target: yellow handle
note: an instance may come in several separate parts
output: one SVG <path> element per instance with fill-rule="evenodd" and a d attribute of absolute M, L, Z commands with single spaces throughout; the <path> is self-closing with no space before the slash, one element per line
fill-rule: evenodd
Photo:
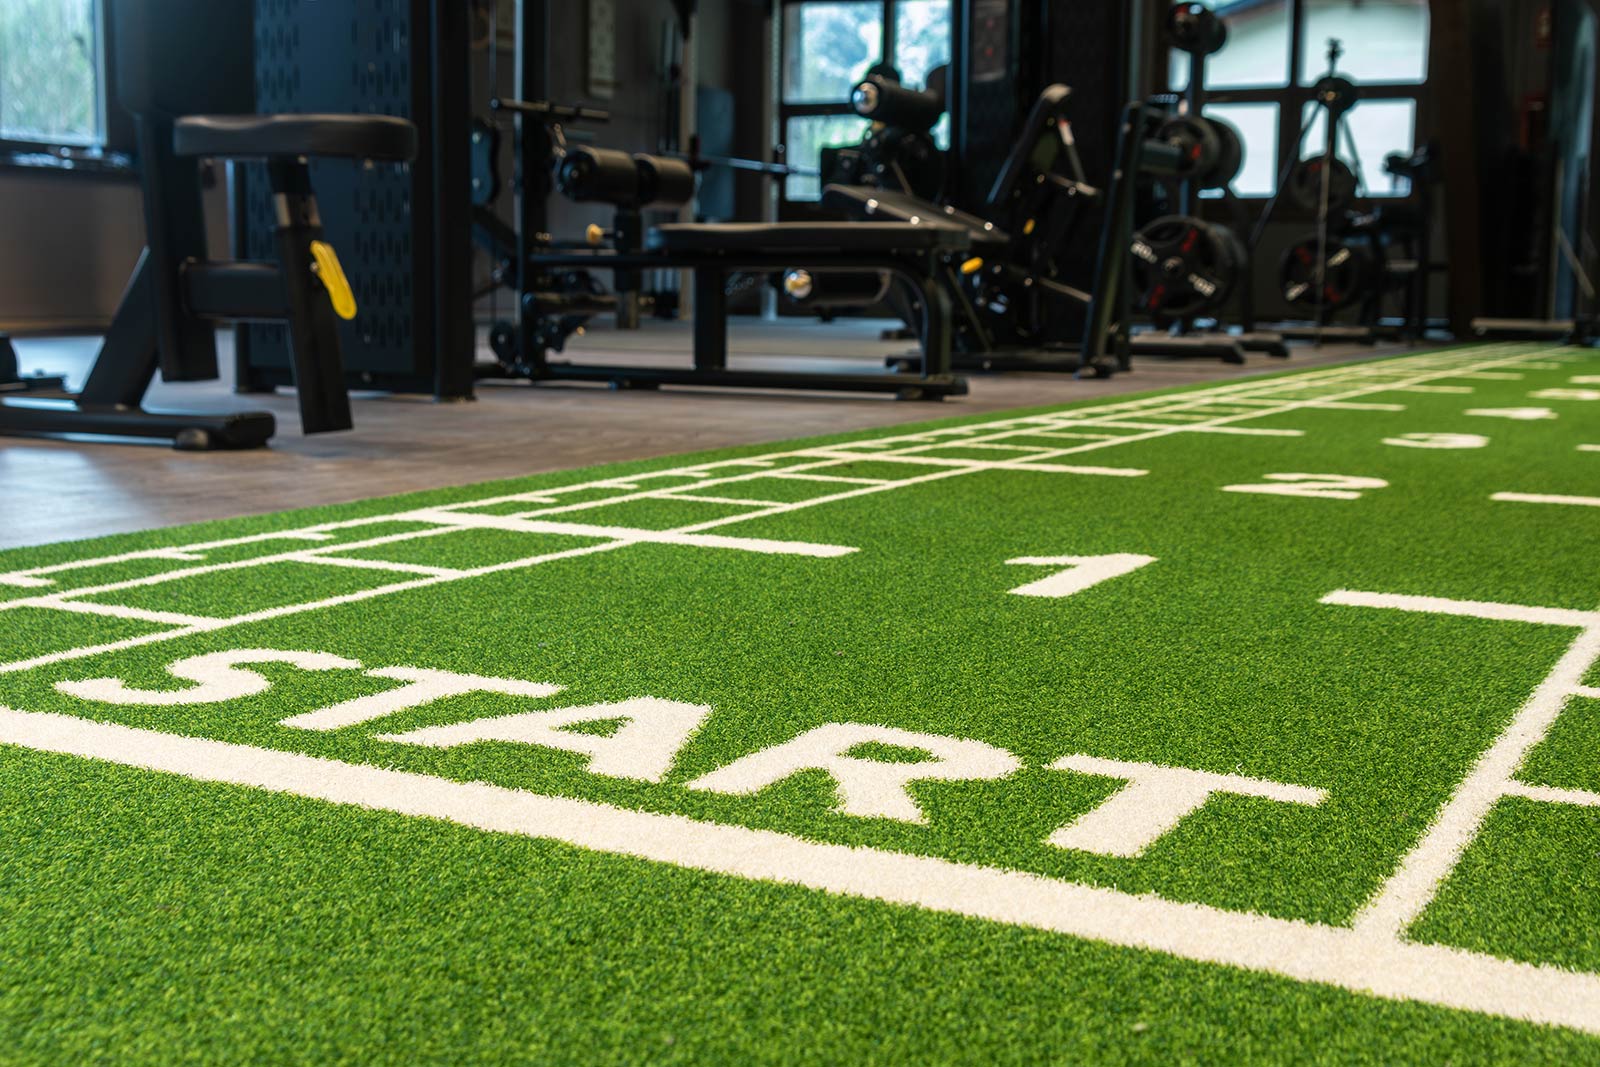
<path fill-rule="evenodd" d="M 357 313 L 357 305 L 350 285 L 343 271 L 336 253 L 331 245 L 322 241 L 312 241 L 310 247 L 315 263 L 314 268 L 328 293 L 335 313 L 344 320 L 353 320 Z"/>
<path fill-rule="evenodd" d="M 963 275 L 972 275 L 983 269 L 984 261 L 981 257 L 974 257 L 967 260 L 961 264 L 960 269 Z"/>

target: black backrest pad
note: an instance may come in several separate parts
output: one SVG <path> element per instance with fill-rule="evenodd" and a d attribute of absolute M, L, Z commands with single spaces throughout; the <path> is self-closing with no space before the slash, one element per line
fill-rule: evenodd
<path fill-rule="evenodd" d="M 1061 84 L 1053 84 L 1045 88 L 1035 103 L 1008 155 L 988 199 L 989 206 L 999 206 L 1009 199 L 1021 180 L 1028 175 L 1053 171 L 1064 146 L 1060 139 L 1059 123 L 1067 120 L 1072 90 Z"/>

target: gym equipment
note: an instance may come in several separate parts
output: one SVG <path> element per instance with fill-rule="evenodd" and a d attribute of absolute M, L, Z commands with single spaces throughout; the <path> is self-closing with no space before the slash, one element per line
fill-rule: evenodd
<path fill-rule="evenodd" d="M 416 121 L 418 149 L 410 163 L 364 167 L 339 158 L 310 158 L 310 175 L 324 209 L 324 225 L 358 291 L 357 317 L 337 322 L 345 383 L 349 388 L 429 395 L 444 402 L 470 399 L 475 342 L 472 202 L 492 192 L 483 183 L 491 156 L 483 124 L 472 123 L 473 4 L 464 0 L 384 0 L 380 6 L 291 0 L 212 0 L 252 23 L 254 46 L 237 56 L 239 76 L 255 88 L 241 109 L 285 114 L 352 113 L 403 116 Z M 246 162 L 230 168 L 231 255 L 264 262 L 276 258 L 276 219 L 270 175 L 263 164 Z M 293 384 L 289 332 L 277 323 L 249 322 L 235 330 L 236 382 L 240 392 L 267 393 Z M 159 30 L 182 41 L 187 51 L 171 59 L 178 70 L 213 44 L 179 22 Z M 218 108 L 197 98 L 190 111 Z"/>
<path fill-rule="evenodd" d="M 45 394 L 60 394 L 64 389 L 64 380 L 59 377 L 41 375 L 24 376 L 21 372 L 15 348 L 9 335 L 0 333 L 0 395 Z"/>
<path fill-rule="evenodd" d="M 1355 173 L 1347 163 L 1336 158 L 1330 162 L 1323 157 L 1312 157 L 1298 162 L 1291 167 L 1283 187 L 1283 197 L 1294 207 L 1313 216 L 1320 212 L 1324 194 L 1324 170 L 1330 174 L 1326 188 L 1327 210 L 1330 215 L 1340 214 L 1351 206 L 1359 191 L 1359 182 Z"/>
<path fill-rule="evenodd" d="M 1168 41 L 1176 48 L 1198 57 L 1210 56 L 1222 50 L 1228 39 L 1227 25 L 1202 3 L 1196 2 L 1177 3 L 1169 10 L 1165 30 Z"/>
<path fill-rule="evenodd" d="M 1129 368 L 1133 354 L 1213 358 L 1236 364 L 1244 363 L 1246 349 L 1281 358 L 1290 354 L 1280 334 L 1255 332 L 1251 287 L 1252 251 L 1232 228 L 1198 217 L 1197 193 L 1216 189 L 1238 217 L 1243 211 L 1230 189 L 1243 164 L 1243 145 L 1236 128 L 1204 113 L 1206 61 L 1227 43 L 1227 26 L 1203 3 L 1184 2 L 1169 8 L 1165 29 L 1168 44 L 1189 54 L 1190 80 L 1181 97 L 1132 102 L 1124 109 L 1117 137 L 1116 176 L 1111 185 L 1082 350 L 1085 365 L 1102 374 Z M 1241 333 L 1194 330 L 1196 319 L 1217 318 L 1236 294 L 1239 298 Z M 1141 179 L 1153 177 L 1167 212 L 1139 227 Z M 1132 327 L 1136 314 L 1148 318 L 1157 329 L 1135 334 Z"/>
<path fill-rule="evenodd" d="M 515 17 L 520 42 L 515 82 L 522 105 L 504 107 L 513 117 L 517 223 L 512 232 L 517 300 L 515 320 L 494 330 L 497 363 L 481 370 L 484 377 L 606 382 L 614 388 L 653 389 L 665 384 L 881 392 L 907 399 L 935 400 L 966 392 L 966 382 L 951 373 L 951 305 L 938 276 L 938 263 L 969 248 L 967 234 L 947 224 L 677 224 L 644 230 L 638 208 L 673 191 L 692 190 L 669 160 L 567 145 L 561 122 L 583 118 L 544 101 L 549 69 L 549 0 L 516 0 Z M 728 366 L 728 280 L 739 271 L 778 275 L 795 269 L 820 274 L 894 275 L 919 304 L 922 351 L 919 373 L 845 373 L 734 370 Z M 693 272 L 694 354 L 692 367 L 674 368 L 587 364 L 548 358 L 591 315 L 604 312 L 603 295 L 621 298 L 640 271 L 685 270 Z M 548 234 L 548 195 L 561 185 L 619 209 L 615 228 L 584 248 L 558 248 Z M 595 273 L 611 272 L 615 294 L 596 293 Z"/>
<path fill-rule="evenodd" d="M 1087 182 L 1070 133 L 1070 88 L 1055 84 L 1044 90 L 1024 121 L 978 214 L 916 196 L 862 185 L 831 184 L 823 190 L 822 206 L 836 214 L 865 221 L 891 220 L 913 226 L 931 221 L 958 228 L 968 236 L 968 248 L 964 255 L 947 257 L 939 268 L 955 308 L 955 364 L 959 369 L 1078 371 L 1076 350 L 1065 351 L 1056 325 L 1060 305 L 1082 307 L 1089 294 L 1063 280 L 1057 257 L 1073 241 L 1086 209 L 1099 195 Z M 917 318 L 916 303 L 891 289 L 889 304 L 914 329 Z M 791 298 L 799 306 L 822 308 L 813 298 Z"/>
<path fill-rule="evenodd" d="M 183 450 L 259 447 L 273 435 L 276 421 L 267 411 L 213 415 L 153 413 L 140 406 L 158 371 L 169 381 L 201 380 L 218 376 L 214 323 L 222 319 L 283 322 L 286 328 L 303 429 L 309 434 L 348 429 L 352 424 L 336 323 L 355 315 L 355 299 L 332 247 L 325 239 L 307 160 L 313 157 L 368 161 L 405 161 L 416 152 L 416 130 L 407 120 L 383 116 L 329 115 L 185 114 L 195 104 L 249 109 L 251 98 L 248 18 L 208 0 L 152 0 L 114 8 L 118 100 L 135 118 L 148 240 L 81 392 L 63 400 L 0 397 L 0 433 L 73 433 L 164 438 Z M 207 261 L 198 158 L 265 159 L 278 218 L 275 234 L 279 262 Z"/>
<path fill-rule="evenodd" d="M 1383 250 L 1374 237 L 1332 237 L 1325 241 L 1314 234 L 1294 243 L 1284 252 L 1280 266 L 1280 283 L 1284 300 L 1293 307 L 1314 314 L 1319 307 L 1330 314 L 1367 301 L 1381 293 L 1385 278 Z"/>
<path fill-rule="evenodd" d="M 1326 121 L 1326 143 L 1320 156 L 1293 160 L 1280 174 L 1278 188 L 1259 217 L 1249 239 L 1249 247 L 1256 250 L 1283 201 L 1313 216 L 1317 227 L 1312 249 L 1306 257 L 1284 262 L 1280 270 L 1286 293 L 1293 291 L 1302 296 L 1292 305 L 1311 311 L 1312 339 L 1321 343 L 1329 314 L 1339 309 L 1327 305 L 1330 293 L 1346 300 L 1345 306 L 1362 301 L 1382 280 L 1381 248 L 1378 267 L 1358 272 L 1355 256 L 1335 256 L 1334 244 L 1340 230 L 1355 225 L 1347 216 L 1353 203 L 1366 190 L 1359 155 L 1347 121 L 1349 112 L 1359 104 L 1361 91 L 1352 81 L 1337 74 L 1338 63 L 1345 52 L 1341 40 L 1328 40 L 1328 72 L 1313 87 L 1312 100 Z M 1303 117 L 1296 140 L 1298 157 L 1314 124 L 1315 114 Z M 1294 264 L 1310 272 L 1305 278 L 1291 280 L 1287 273 Z M 1346 287 L 1362 277 L 1364 289 L 1351 293 Z M 1336 268 L 1342 277 L 1336 282 L 1322 272 Z M 1338 153 L 1347 149 L 1352 163 L 1346 163 Z"/>
<path fill-rule="evenodd" d="M 1142 228 L 1133 238 L 1132 249 L 1136 308 L 1154 319 L 1160 326 L 1215 312 L 1225 305 L 1248 271 L 1249 254 L 1233 230 L 1186 215 L 1162 217 Z"/>
<path fill-rule="evenodd" d="M 871 127 L 861 144 L 851 147 L 830 147 L 822 150 L 820 173 L 824 184 L 865 185 L 910 194 L 926 200 L 939 199 L 945 182 L 945 158 L 929 132 L 945 112 L 943 93 L 929 89 L 910 90 L 884 74 L 872 74 L 856 85 L 851 94 L 851 105 L 857 114 L 871 121 Z M 937 85 L 943 78 L 930 75 L 930 81 Z"/>

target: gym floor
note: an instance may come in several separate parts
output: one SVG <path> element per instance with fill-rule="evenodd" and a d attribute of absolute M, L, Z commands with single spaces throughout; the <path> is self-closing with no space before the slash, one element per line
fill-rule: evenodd
<path fill-rule="evenodd" d="M 483 385 L 470 409 L 413 396 L 357 396 L 357 433 L 301 437 L 291 397 L 234 396 L 229 381 L 155 386 L 150 406 L 180 410 L 271 409 L 281 428 L 269 451 L 197 457 L 142 443 L 85 447 L 69 441 L 11 439 L 0 447 L 0 549 L 319 505 L 604 463 L 907 423 L 935 417 L 1072 401 L 1397 354 L 1403 348 L 1349 345 L 1305 346 L 1285 362 L 1254 355 L 1245 367 L 1202 361 L 1140 359 L 1134 372 L 1108 381 L 1079 381 L 1053 374 L 970 375 L 971 395 L 942 405 L 902 403 L 875 396 L 771 392 L 752 404 L 747 392 L 685 389 L 619 393 L 588 385 Z M 736 319 L 732 347 L 747 360 L 772 369 L 794 361 L 876 366 L 906 345 L 878 339 L 884 323 L 869 321 L 778 323 Z M 654 321 L 637 333 L 594 332 L 571 346 L 577 358 L 633 363 L 688 363 L 691 346 L 688 328 Z M 17 347 L 24 370 L 82 376 L 97 349 L 96 338 L 18 339 Z M 231 365 L 231 335 L 220 334 L 224 369 Z"/>

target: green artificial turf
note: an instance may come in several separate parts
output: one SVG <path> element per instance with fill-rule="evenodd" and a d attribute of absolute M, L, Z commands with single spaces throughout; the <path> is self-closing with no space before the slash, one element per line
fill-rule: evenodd
<path fill-rule="evenodd" d="M 183 546 L 202 559 L 140 558 L 43 572 L 48 589 L 1 583 L 0 653 L 0 705 L 739 826 L 1339 928 L 1351 924 L 1575 639 L 1570 627 L 1322 604 L 1337 589 L 1589 611 L 1600 607 L 1600 507 L 1494 501 L 1495 492 L 1600 497 L 1600 402 L 1533 395 L 1600 373 L 1600 353 L 1503 345 L 1078 406 L 1099 428 L 1017 413 L 643 463 L 0 554 L 0 575 Z M 12 746 L 0 748 L 0 1060 L 694 1063 L 1600 1063 L 1600 1037 L 961 916 L 703 872 L 544 841 Z M 1408 937 L 1501 958 L 1600 972 L 1600 808 L 1502 799 Z M 985 742 L 1016 755 L 1021 769 L 1000 779 L 913 784 L 923 823 L 842 814 L 829 775 L 807 770 L 747 796 L 686 788 L 693 780 L 828 723 L 862 723 Z M 291 728 L 281 720 L 395 687 L 360 670 L 253 665 L 271 688 L 227 703 L 131 707 L 71 697 L 55 684 L 115 676 L 143 690 L 184 688 L 165 668 L 183 657 L 234 649 L 315 650 L 375 668 L 417 667 L 564 686 L 542 701 L 478 691 L 329 732 Z M 594 774 L 581 753 L 508 741 L 428 748 L 384 736 L 519 712 L 647 697 L 712 708 L 659 783 Z M 1055 847 L 1045 838 L 1116 795 L 1120 779 L 1047 769 L 1073 753 L 1321 788 L 1318 806 L 1218 793 L 1134 858 Z M 1575 699 L 1517 774 L 1528 785 L 1596 791 L 1597 700 Z M 676 532 L 744 514 L 698 533 L 855 549 L 834 557 L 788 555 L 492 527 L 524 519 Z M 1007 560 L 1137 554 L 1156 561 L 1062 599 L 1010 594 L 1061 569 Z M 176 623 L 66 613 L 35 601 L 74 591 L 85 602 L 237 623 L 97 654 L 71 651 L 172 630 Z M 1382 479 L 1353 501 L 1225 491 L 1287 473 Z M 960 461 L 1035 463 L 1034 454 L 975 446 L 1003 429 L 1014 446 L 1091 450 L 1036 460 L 1040 469 L 961 470 Z M 444 531 L 398 513 L 474 503 L 457 511 L 490 526 Z M 1486 436 L 1484 447 L 1426 450 L 1389 443 L 1418 433 Z M 916 746 L 868 741 L 848 754 L 889 764 L 923 759 Z M 1402 410 L 1233 404 L 1241 397 L 1404 406 Z M 326 540 L 266 539 L 210 549 L 207 543 L 329 525 Z M 264 558 L 328 551 L 398 572 Z M 1220 418 L 1220 425 L 1296 436 L 1163 432 Z M 1407 369 L 1447 392 L 1384 388 Z M 1532 407 L 1558 416 L 1530 421 L 1467 413 Z M 615 737 L 620 719 L 573 727 L 573 733 Z M 881 459 L 925 444 L 926 467 Z M 1146 471 L 1135 478 L 1048 468 L 1052 465 Z M 846 482 L 774 477 L 797 468 Z"/>

